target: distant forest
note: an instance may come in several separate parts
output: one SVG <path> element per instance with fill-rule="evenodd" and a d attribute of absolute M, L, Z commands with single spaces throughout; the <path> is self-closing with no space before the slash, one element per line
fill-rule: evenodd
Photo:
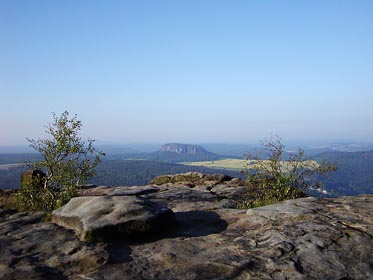
<path fill-rule="evenodd" d="M 206 174 L 220 174 L 222 173 L 234 177 L 241 177 L 245 176 L 239 172 L 226 170 L 189 166 L 178 164 L 174 164 L 156 161 L 140 160 L 105 160 L 96 168 L 97 176 L 89 181 L 88 183 L 97 185 L 116 186 L 123 186 L 144 185 L 148 184 L 151 180 L 158 176 L 163 175 L 175 174 L 189 172 L 200 172 Z M 26 169 L 25 167 L 10 167 L 12 168 L 0 170 L 0 189 L 12 189 L 19 188 L 21 175 Z"/>
<path fill-rule="evenodd" d="M 346 195 L 369 194 L 373 194 L 373 151 L 365 151 L 361 152 L 328 152 L 312 157 L 318 162 L 325 160 L 335 163 L 338 169 L 323 180 L 326 190 L 337 196 Z"/>
<path fill-rule="evenodd" d="M 206 174 L 210 174 L 223 173 L 232 177 L 243 177 L 244 175 L 239 172 L 235 171 L 222 170 L 202 167 L 196 167 L 157 161 L 139 160 L 126 160 L 122 161 L 118 160 L 110 160 L 104 161 L 97 167 L 97 176 L 89 182 L 98 185 L 114 186 L 127 185 L 144 185 L 149 183 L 153 179 L 158 176 L 191 172 L 198 172 Z"/>

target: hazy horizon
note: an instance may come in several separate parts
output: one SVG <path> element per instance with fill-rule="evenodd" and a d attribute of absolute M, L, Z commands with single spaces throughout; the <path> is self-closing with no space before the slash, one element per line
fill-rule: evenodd
<path fill-rule="evenodd" d="M 26 138 L 44 138 L 45 125 L 52 121 L 52 111 L 58 115 L 66 110 L 83 122 L 82 136 L 107 143 L 163 143 L 174 142 L 199 144 L 208 143 L 257 143 L 275 133 L 287 141 L 332 142 L 336 141 L 373 142 L 373 82 L 373 1 L 367 1 L 192 1 L 159 1 L 155 2 L 125 1 L 22 1 L 2 0 L 0 4 L 0 101 L 0 146 L 27 146 Z"/>
<path fill-rule="evenodd" d="M 243 155 L 253 149 L 260 149 L 263 142 L 270 137 L 253 142 L 240 143 L 216 142 L 159 142 L 137 143 L 119 143 L 95 141 L 95 147 L 100 150 L 109 155 L 119 154 L 123 153 L 127 154 L 136 153 L 150 153 L 158 151 L 163 145 L 173 143 L 183 144 L 200 145 L 208 151 L 218 154 L 235 155 L 233 156 Z M 348 141 L 346 140 L 324 141 L 288 141 L 281 139 L 286 151 L 294 151 L 300 148 L 306 151 L 315 151 L 319 150 L 321 152 L 328 150 L 343 151 L 373 151 L 373 142 Z M 0 154 L 39 153 L 27 145 L 0 145 Z"/>

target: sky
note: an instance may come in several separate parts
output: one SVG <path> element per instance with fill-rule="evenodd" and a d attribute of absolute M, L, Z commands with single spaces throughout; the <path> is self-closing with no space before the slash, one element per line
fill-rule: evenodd
<path fill-rule="evenodd" d="M 27 0 L 0 0 L 0 145 L 27 145 L 26 138 L 45 138 L 45 125 L 52 121 L 52 111 L 58 115 L 66 110 L 83 122 L 82 135 L 107 143 L 153 143 L 177 142 L 188 143 L 219 142 L 242 143 L 261 140 L 274 133 L 287 140 L 334 140 L 373 141 L 373 1 L 345 0 L 299 1 L 225 1 L 215 0 L 161 1 Z"/>

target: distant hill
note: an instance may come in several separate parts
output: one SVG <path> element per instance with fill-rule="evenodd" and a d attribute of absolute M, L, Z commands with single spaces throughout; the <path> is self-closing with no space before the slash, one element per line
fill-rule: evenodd
<path fill-rule="evenodd" d="M 323 179 L 326 190 L 337 196 L 344 195 L 373 194 L 373 151 L 364 151 L 360 152 L 326 152 L 312 157 L 319 162 L 325 160 L 336 163 L 338 169 L 330 174 L 326 179 Z"/>
<path fill-rule="evenodd" d="M 175 143 L 169 143 L 162 146 L 160 150 L 153 153 L 147 156 L 147 160 L 152 160 L 170 162 L 183 162 L 204 161 L 210 161 L 224 158 L 224 156 L 217 155 L 212 153 L 208 151 L 200 145 L 194 145 Z"/>

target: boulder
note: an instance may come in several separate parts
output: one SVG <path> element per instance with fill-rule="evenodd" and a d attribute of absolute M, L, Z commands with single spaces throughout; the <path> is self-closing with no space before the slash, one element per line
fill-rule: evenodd
<path fill-rule="evenodd" d="M 232 180 L 233 178 L 227 175 L 221 174 L 204 174 L 197 172 L 189 172 L 187 173 L 178 174 L 172 175 L 165 175 L 159 176 L 154 179 L 149 183 L 151 184 L 160 185 L 170 183 L 182 183 L 186 184 L 186 183 L 194 185 L 212 185 Z"/>
<path fill-rule="evenodd" d="M 78 197 L 71 199 L 66 205 L 52 212 L 52 222 L 66 228 L 74 230 L 81 240 L 105 240 L 127 236 L 145 235 L 152 232 L 156 232 L 162 229 L 166 229 L 174 224 L 174 213 L 169 209 L 161 205 L 144 198 L 132 196 L 92 196 L 88 197 Z"/>

